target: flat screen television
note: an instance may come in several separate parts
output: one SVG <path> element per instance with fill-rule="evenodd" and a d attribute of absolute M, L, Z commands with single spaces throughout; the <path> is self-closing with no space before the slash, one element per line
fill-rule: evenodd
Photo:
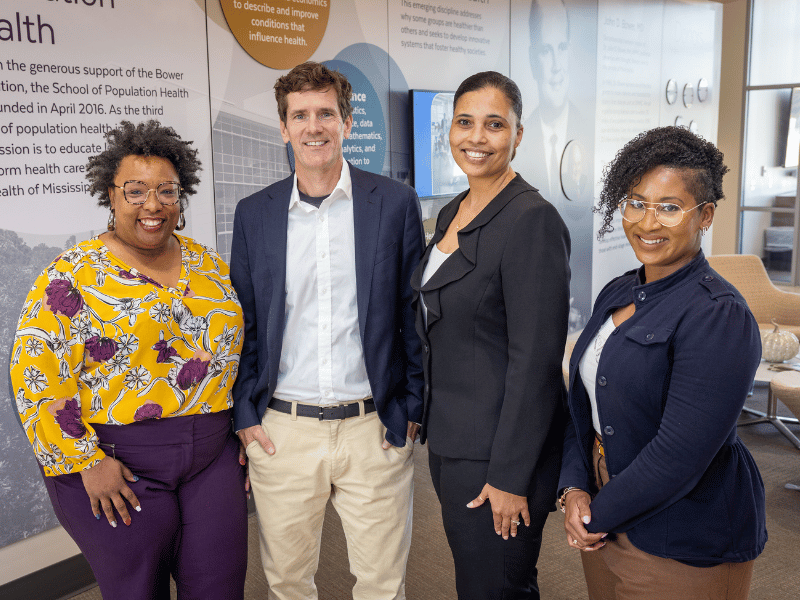
<path fill-rule="evenodd" d="M 791 168 L 798 167 L 798 159 L 800 156 L 800 87 L 796 87 L 792 89 L 790 105 L 790 111 L 784 165 L 785 168 Z"/>
<path fill-rule="evenodd" d="M 449 144 L 449 131 L 453 113 L 453 92 L 425 90 L 410 90 L 410 102 L 412 109 L 412 177 L 414 186 L 420 198 L 444 196 L 454 196 L 468 187 L 466 176 L 456 164 L 451 154 Z"/>

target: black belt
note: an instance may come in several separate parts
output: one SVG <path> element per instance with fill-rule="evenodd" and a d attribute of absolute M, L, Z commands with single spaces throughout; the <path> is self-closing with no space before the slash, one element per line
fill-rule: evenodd
<path fill-rule="evenodd" d="M 342 420 L 351 417 L 360 415 L 359 401 L 351 403 L 331 406 L 313 405 L 297 403 L 296 412 L 297 416 L 317 418 L 321 421 L 336 420 Z M 268 408 L 287 414 L 292 414 L 292 402 L 281 400 L 273 397 L 268 404 Z M 376 410 L 374 400 L 372 398 L 363 400 L 364 408 L 364 413 L 368 414 Z"/>

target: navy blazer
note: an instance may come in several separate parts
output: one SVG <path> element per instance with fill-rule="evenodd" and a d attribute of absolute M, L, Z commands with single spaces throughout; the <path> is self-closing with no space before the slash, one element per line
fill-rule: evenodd
<path fill-rule="evenodd" d="M 736 422 L 751 387 L 761 354 L 760 330 L 740 293 L 711 269 L 701 251 L 692 261 L 668 277 L 644 284 L 644 267 L 613 280 L 598 295 L 593 314 L 576 345 L 570 361 L 569 421 L 566 432 L 559 490 L 571 485 L 596 494 L 591 502 L 589 532 L 626 532 L 632 543 L 644 552 L 698 566 L 753 560 L 761 552 L 766 541 L 764 486 L 755 462 L 737 434 Z M 579 362 L 598 329 L 616 309 L 634 303 L 636 312 L 609 335 L 600 357 L 596 382 L 596 397 L 610 481 L 598 493 L 594 485 L 592 450 L 595 434 L 588 397 L 579 373 Z"/>
<path fill-rule="evenodd" d="M 366 369 L 378 415 L 387 430 L 387 439 L 395 446 L 405 446 L 408 421 L 421 422 L 423 409 L 422 388 L 421 343 L 414 330 L 414 314 L 411 302 L 410 277 L 423 252 L 424 241 L 419 200 L 413 188 L 388 178 L 363 171 L 349 165 L 352 182 L 358 319 Z M 294 179 L 292 175 L 240 201 L 236 207 L 231 252 L 231 279 L 243 308 L 245 325 L 244 342 L 237 379 L 232 390 L 234 401 L 234 426 L 237 431 L 260 423 L 276 387 L 285 325 L 286 249 L 289 205 Z"/>
<path fill-rule="evenodd" d="M 432 247 L 442 239 L 467 192 L 462 193 L 440 211 L 433 239 L 412 279 L 417 307 L 417 330 L 424 342 L 425 396 L 426 407 L 421 436 L 423 443 L 427 437 L 432 452 L 443 457 L 489 461 L 487 482 L 498 489 L 518 495 L 534 497 L 533 505 L 552 506 L 559 473 L 565 391 L 561 367 L 567 328 L 569 300 L 569 233 L 556 209 L 518 174 L 473 220 L 458 232 L 459 246 L 423 286 L 420 281 Z M 424 327 L 418 294 L 422 293 L 428 310 L 428 328 Z"/>

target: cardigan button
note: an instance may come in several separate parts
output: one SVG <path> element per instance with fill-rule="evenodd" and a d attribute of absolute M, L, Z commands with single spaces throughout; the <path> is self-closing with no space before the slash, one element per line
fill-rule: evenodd
<path fill-rule="evenodd" d="M 429 349 L 428 345 L 426 343 L 424 346 L 424 352 L 427 353 L 428 353 Z"/>
<path fill-rule="evenodd" d="M 638 294 L 638 300 L 641 301 L 645 301 L 647 297 L 647 295 L 645 291 L 640 291 Z"/>
<path fill-rule="evenodd" d="M 614 435 L 614 430 L 612 426 L 608 425 L 606 426 L 605 426 L 603 430 L 604 434 L 610 436 Z"/>
<path fill-rule="evenodd" d="M 598 384 L 601 386 L 605 386 L 607 383 L 607 381 L 605 377 L 604 376 L 600 376 L 598 379 Z"/>
<path fill-rule="evenodd" d="M 655 335 L 651 332 L 652 333 L 648 333 L 645 337 L 647 341 L 650 341 L 654 339 Z"/>
<path fill-rule="evenodd" d="M 714 280 L 714 277 L 710 275 L 707 275 L 703 277 L 703 281 L 705 282 L 709 282 Z"/>

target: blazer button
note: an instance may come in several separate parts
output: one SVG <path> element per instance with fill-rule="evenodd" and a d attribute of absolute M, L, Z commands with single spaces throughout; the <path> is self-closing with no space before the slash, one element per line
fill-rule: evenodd
<path fill-rule="evenodd" d="M 598 379 L 598 384 L 601 386 L 605 386 L 607 383 L 607 381 L 605 377 L 604 376 L 600 376 Z"/>
<path fill-rule="evenodd" d="M 429 349 L 427 344 L 425 344 L 424 347 L 424 352 L 427 353 L 428 353 Z"/>
<path fill-rule="evenodd" d="M 612 426 L 608 425 L 609 426 L 605 426 L 603 430 L 604 434 L 610 436 L 614 435 L 614 430 Z"/>
<path fill-rule="evenodd" d="M 707 275 L 703 277 L 703 281 L 705 282 L 709 282 L 714 280 L 714 277 L 710 275 Z"/>
<path fill-rule="evenodd" d="M 652 332 L 650 333 L 649 333 L 645 336 L 646 340 L 650 341 L 654 338 L 654 334 Z"/>
<path fill-rule="evenodd" d="M 425 384 L 425 394 L 429 394 L 430 390 L 430 386 L 429 384 Z"/>
<path fill-rule="evenodd" d="M 641 301 L 645 301 L 647 296 L 646 292 L 644 291 L 640 291 L 638 294 L 638 300 Z"/>

